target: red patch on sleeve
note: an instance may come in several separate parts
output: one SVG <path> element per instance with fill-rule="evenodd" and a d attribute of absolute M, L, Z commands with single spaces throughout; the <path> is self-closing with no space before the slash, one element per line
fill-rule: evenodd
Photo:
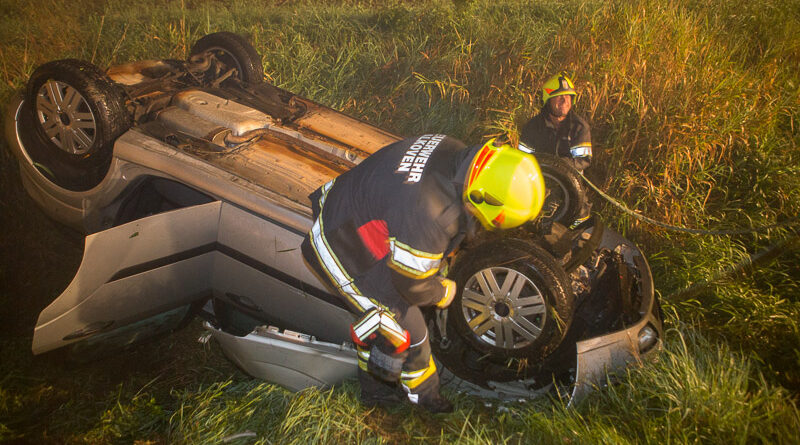
<path fill-rule="evenodd" d="M 377 261 L 383 258 L 389 253 L 388 226 L 385 220 L 372 220 L 359 227 L 357 231 L 362 241 Z"/>

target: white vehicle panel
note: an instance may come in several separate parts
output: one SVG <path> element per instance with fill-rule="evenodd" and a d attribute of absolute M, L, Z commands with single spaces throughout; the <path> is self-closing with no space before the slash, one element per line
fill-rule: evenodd
<path fill-rule="evenodd" d="M 325 302 L 305 292 L 323 293 L 325 288 L 303 263 L 299 248 L 302 238 L 298 233 L 229 204 L 217 201 L 150 216 L 88 236 L 81 266 L 68 288 L 41 313 L 34 334 L 33 351 L 37 354 L 116 330 L 153 316 L 214 295 L 245 306 L 325 339 L 344 342 L 348 337 L 348 327 L 352 316 L 342 308 Z"/>
<path fill-rule="evenodd" d="M 213 243 L 216 238 L 221 202 L 187 208 L 145 218 L 86 237 L 83 260 L 75 277 L 65 291 L 41 312 L 34 332 L 33 351 L 38 354 L 80 340 L 72 334 L 102 322 L 102 331 L 164 309 L 178 307 L 209 287 L 208 270 L 212 263 L 210 255 L 196 256 L 170 262 L 166 259 Z M 168 261 L 159 267 L 140 269 L 145 265 L 155 261 Z M 89 335 L 100 332 L 90 330 Z M 109 320 L 109 314 L 113 314 L 113 320 Z"/>

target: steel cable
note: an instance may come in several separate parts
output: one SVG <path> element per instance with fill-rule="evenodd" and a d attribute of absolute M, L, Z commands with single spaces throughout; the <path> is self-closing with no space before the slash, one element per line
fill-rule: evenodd
<path fill-rule="evenodd" d="M 578 172 L 581 178 L 595 191 L 603 198 L 622 211 L 641 221 L 669 230 L 694 234 L 711 235 L 734 235 L 761 232 L 781 227 L 786 227 L 800 224 L 800 218 L 796 217 L 787 221 L 764 226 L 746 229 L 724 230 L 715 230 L 717 231 L 690 228 L 672 225 L 661 222 L 635 212 L 602 191 L 580 172 Z"/>
<path fill-rule="evenodd" d="M 782 240 L 769 246 L 754 254 L 748 256 L 737 263 L 729 265 L 716 271 L 708 278 L 699 282 L 693 283 L 679 290 L 672 293 L 665 298 L 669 301 L 674 302 L 687 300 L 695 296 L 700 292 L 706 289 L 713 283 L 719 280 L 730 277 L 773 259 L 786 252 L 794 250 L 800 247 L 800 235 L 796 235 L 786 239 Z"/>

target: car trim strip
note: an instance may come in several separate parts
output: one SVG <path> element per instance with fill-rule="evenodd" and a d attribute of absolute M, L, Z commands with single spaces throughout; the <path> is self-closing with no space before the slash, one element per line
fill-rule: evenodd
<path fill-rule="evenodd" d="M 237 261 L 274 278 L 288 285 L 298 289 L 316 298 L 343 309 L 349 310 L 341 299 L 308 283 L 279 270 L 224 244 L 217 242 L 207 244 L 122 269 L 115 273 L 106 283 L 120 280 L 125 278 L 212 252 L 216 251 Z"/>
<path fill-rule="evenodd" d="M 106 283 L 112 282 L 145 272 L 157 268 L 215 251 L 219 243 L 213 242 L 166 256 L 141 263 L 121 269 L 115 273 L 112 277 L 108 279 Z"/>

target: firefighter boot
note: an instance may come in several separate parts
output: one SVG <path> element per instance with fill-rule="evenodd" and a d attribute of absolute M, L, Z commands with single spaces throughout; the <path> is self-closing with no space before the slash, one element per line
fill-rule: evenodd
<path fill-rule="evenodd" d="M 454 408 L 451 402 L 439 393 L 438 392 L 426 398 L 420 398 L 418 405 L 430 413 L 449 413 L 453 412 Z"/>
<path fill-rule="evenodd" d="M 431 413 L 449 413 L 453 411 L 453 404 L 447 399 L 441 395 L 440 391 L 438 375 L 434 373 L 428 378 L 420 384 L 412 389 L 405 386 L 410 390 L 408 394 L 408 399 L 414 404 Z"/>
<path fill-rule="evenodd" d="M 453 405 L 439 393 L 440 384 L 436 365 L 431 354 L 430 342 L 426 333 L 424 340 L 410 347 L 408 356 L 403 368 L 400 381 L 403 387 L 407 391 L 409 400 L 414 404 L 431 413 L 438 413 L 453 412 Z"/>
<path fill-rule="evenodd" d="M 364 370 L 358 369 L 358 378 L 361 390 L 360 399 L 361 405 L 368 408 L 377 407 L 381 407 L 385 408 L 398 405 L 405 401 L 405 395 L 399 387 L 395 384 L 389 383 L 376 378 Z"/>

